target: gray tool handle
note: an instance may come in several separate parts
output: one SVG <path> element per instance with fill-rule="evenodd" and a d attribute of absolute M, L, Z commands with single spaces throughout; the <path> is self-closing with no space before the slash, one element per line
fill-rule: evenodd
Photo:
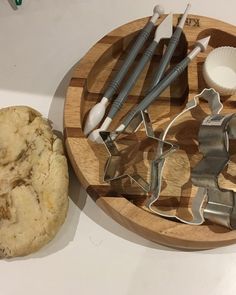
<path fill-rule="evenodd" d="M 113 119 L 116 114 L 121 108 L 125 102 L 131 89 L 132 89 L 141 73 L 146 65 L 151 59 L 154 54 L 158 44 L 159 43 L 154 40 L 145 51 L 142 56 L 138 64 L 135 68 L 133 72 L 130 76 L 123 88 L 120 92 L 118 96 L 113 103 L 108 115 L 109 118 Z"/>
<path fill-rule="evenodd" d="M 151 89 L 153 89 L 159 82 L 163 76 L 164 73 L 171 59 L 179 41 L 182 32 L 182 28 L 178 27 L 177 27 L 174 33 L 169 41 L 168 45 L 164 54 L 161 60 L 157 70 L 155 74 L 154 75 L 150 90 Z"/>
<path fill-rule="evenodd" d="M 120 85 L 120 84 L 127 72 L 131 65 L 134 61 L 139 51 L 144 44 L 145 42 L 148 38 L 151 32 L 155 26 L 153 22 L 148 22 L 145 26 L 141 31 L 138 36 L 136 40 L 125 59 L 120 69 L 114 78 L 110 83 L 107 89 L 104 94 L 104 98 L 105 97 L 110 100 L 115 93 L 118 89 Z"/>
<path fill-rule="evenodd" d="M 131 121 L 139 112 L 144 110 L 156 99 L 157 99 L 160 94 L 178 77 L 185 69 L 190 61 L 191 61 L 189 57 L 186 57 L 170 71 L 170 73 L 162 79 L 160 83 L 154 87 L 152 91 L 135 107 L 127 114 L 122 123 L 126 128 Z"/>

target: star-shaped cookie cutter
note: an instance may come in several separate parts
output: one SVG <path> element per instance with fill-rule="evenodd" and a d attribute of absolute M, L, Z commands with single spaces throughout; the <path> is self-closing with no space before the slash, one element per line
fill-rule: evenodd
<path fill-rule="evenodd" d="M 138 131 L 130 133 L 128 131 L 122 132 L 107 132 L 101 131 L 100 135 L 107 150 L 109 155 L 104 171 L 104 181 L 109 182 L 119 179 L 125 178 L 129 178 L 131 182 L 135 182 L 145 193 L 150 193 L 152 186 L 152 174 L 145 179 L 143 175 L 138 171 L 137 166 L 138 163 L 145 166 L 144 161 L 144 152 L 149 151 L 154 156 L 155 155 L 159 145 L 161 144 L 162 149 L 162 153 L 160 157 L 160 160 L 165 158 L 167 156 L 172 152 L 178 148 L 178 146 L 168 142 L 160 139 L 156 137 L 153 131 L 150 119 L 148 114 L 145 110 L 145 112 L 141 112 L 141 114 L 145 129 L 145 138 L 140 141 L 138 138 Z M 119 149 L 120 139 L 124 141 L 128 148 L 124 149 L 123 150 Z M 150 171 L 152 171 L 153 160 L 150 161 L 151 168 Z M 152 144 L 154 144 L 156 151 L 153 151 Z M 165 147 L 164 152 L 163 149 L 164 145 Z M 140 151 L 141 153 L 141 159 L 140 156 Z"/>

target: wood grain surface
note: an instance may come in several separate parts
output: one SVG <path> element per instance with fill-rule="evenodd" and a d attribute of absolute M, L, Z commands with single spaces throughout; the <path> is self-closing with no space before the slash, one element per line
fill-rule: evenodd
<path fill-rule="evenodd" d="M 90 108 L 101 99 L 103 93 L 109 82 L 119 68 L 132 41 L 149 19 L 144 17 L 117 28 L 97 42 L 80 61 L 73 74 L 68 88 L 64 110 L 64 132 L 67 152 L 77 176 L 88 193 L 105 212 L 122 225 L 134 232 L 152 241 L 177 248 L 188 249 L 207 249 L 235 243 L 236 239 L 236 231 L 231 231 L 221 226 L 209 223 L 199 226 L 188 225 L 162 218 L 151 213 L 144 207 L 145 195 L 136 187 L 130 186 L 127 190 L 123 188 L 119 190 L 120 186 L 116 183 L 111 185 L 103 181 L 104 169 L 108 156 L 105 147 L 88 141 L 82 132 L 84 122 Z M 152 104 L 149 109 L 154 129 L 157 135 L 161 132 L 172 118 L 184 108 L 186 101 L 202 91 L 206 86 L 202 76 L 202 67 L 207 54 L 213 49 L 220 46 L 236 46 L 236 27 L 217 20 L 195 15 L 189 15 L 181 39 L 170 65 L 172 67 L 186 55 L 188 48 L 191 49 L 196 39 L 211 35 L 210 43 L 206 52 L 200 53 L 178 80 L 162 93 L 160 99 Z M 156 205 L 159 209 L 167 211 L 171 214 L 191 219 L 191 203 L 196 190 L 192 185 L 190 179 L 190 170 L 201 158 L 197 144 L 197 134 L 200 122 L 209 112 L 207 104 L 203 102 L 196 109 L 182 117 L 171 130 L 168 139 L 180 145 L 180 150 L 169 157 L 164 171 L 161 196 Z M 142 98 L 147 90 L 162 53 L 167 43 L 162 42 L 149 65 L 144 70 L 131 93 L 127 102 L 112 124 L 110 130 L 114 130 L 123 116 Z M 236 189 L 235 181 L 236 171 L 236 144 L 232 143 L 232 156 L 228 166 L 219 178 L 220 187 Z M 224 105 L 223 113 L 233 113 L 236 106 L 235 96 L 221 98 Z M 139 164 L 140 174 L 149 174 L 148 169 L 144 169 Z M 174 15 L 173 26 L 177 25 L 179 15 Z M 142 127 L 139 131 L 141 138 L 146 136 Z M 136 58 L 136 64 L 141 55 Z"/>

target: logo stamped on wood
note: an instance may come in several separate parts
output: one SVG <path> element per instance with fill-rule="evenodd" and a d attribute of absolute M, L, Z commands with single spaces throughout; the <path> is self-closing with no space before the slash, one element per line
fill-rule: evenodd
<path fill-rule="evenodd" d="M 186 27 L 187 26 L 194 27 L 200 27 L 200 19 L 196 18 L 187 18 L 185 22 Z M 180 21 L 181 17 L 181 15 L 178 19 L 178 23 Z"/>

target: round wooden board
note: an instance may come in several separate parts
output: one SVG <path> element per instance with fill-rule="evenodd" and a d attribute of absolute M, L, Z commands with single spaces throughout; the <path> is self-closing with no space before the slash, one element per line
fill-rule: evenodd
<path fill-rule="evenodd" d="M 104 165 L 108 156 L 104 146 L 95 144 L 88 141 L 83 134 L 82 129 L 88 111 L 101 97 L 108 83 L 118 69 L 124 57 L 126 48 L 129 46 L 130 42 L 149 19 L 143 18 L 124 25 L 116 29 L 97 42 L 80 61 L 73 74 L 68 88 L 64 110 L 64 132 L 67 151 L 74 169 L 80 181 L 89 194 L 104 211 L 123 226 L 149 240 L 172 247 L 186 249 L 207 249 L 235 243 L 236 239 L 236 232 L 214 224 L 206 224 L 199 226 L 192 226 L 165 219 L 155 215 L 144 209 L 142 201 L 143 196 L 130 197 L 124 194 L 112 192 L 110 185 L 103 182 Z M 190 15 L 186 22 L 183 36 L 172 61 L 172 65 L 180 60 L 186 53 L 187 47 L 190 49 L 196 39 L 211 35 L 210 45 L 207 52 L 200 54 L 190 65 L 185 73 L 181 76 L 180 80 L 163 93 L 159 100 L 149 108 L 154 128 L 157 133 L 163 129 L 171 118 L 184 107 L 187 99 L 192 97 L 206 87 L 202 75 L 202 67 L 205 57 L 213 48 L 221 46 L 236 46 L 236 27 L 217 20 L 195 15 Z M 160 54 L 166 44 L 162 43 L 150 64 L 143 73 L 133 89 L 128 101 L 110 129 L 113 130 L 122 117 L 144 94 L 149 84 L 151 76 L 160 58 Z M 189 169 L 189 164 L 182 159 L 182 163 L 186 169 L 179 171 L 173 169 L 173 163 L 166 175 L 166 181 L 170 177 L 169 187 L 166 191 L 166 195 L 177 194 L 174 186 L 186 202 L 180 202 L 184 208 L 193 195 L 192 190 L 184 183 L 178 182 Z M 192 159 L 190 166 L 194 165 L 199 158 L 193 158 L 197 152 L 197 144 L 186 137 L 192 131 L 191 124 L 196 127 L 193 133 L 198 129 L 193 123 L 201 117 L 203 111 L 206 116 L 204 104 L 200 110 L 190 115 L 188 128 L 184 124 L 180 136 L 174 140 L 182 140 L 187 147 L 187 156 Z M 235 96 L 223 98 L 225 113 L 235 112 Z M 222 185 L 228 187 L 230 180 L 222 179 Z M 179 15 L 174 15 L 173 26 L 177 24 Z M 234 162 L 231 170 L 236 171 Z"/>

